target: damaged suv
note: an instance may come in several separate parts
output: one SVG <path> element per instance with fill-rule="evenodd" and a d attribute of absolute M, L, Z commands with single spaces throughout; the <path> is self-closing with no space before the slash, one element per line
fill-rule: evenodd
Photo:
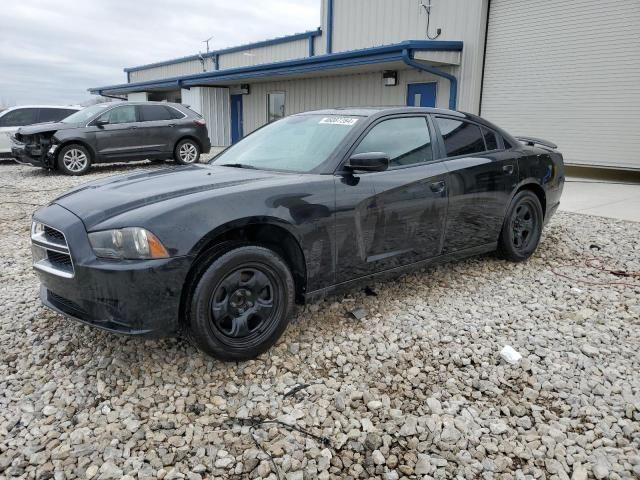
<path fill-rule="evenodd" d="M 205 120 L 199 114 L 180 104 L 161 102 L 121 102 L 95 105 L 84 109 L 57 123 L 40 124 L 22 128 L 14 135 L 12 153 L 18 162 L 59 171 L 68 175 L 81 175 L 87 173 L 93 163 L 105 163 L 142 160 L 163 160 L 170 158 L 183 165 L 197 163 L 201 154 L 210 152 L 210 142 Z"/>

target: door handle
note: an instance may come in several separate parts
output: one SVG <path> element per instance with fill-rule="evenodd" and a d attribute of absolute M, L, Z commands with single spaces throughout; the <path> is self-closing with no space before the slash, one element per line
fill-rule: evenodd
<path fill-rule="evenodd" d="M 130 129 L 136 129 L 139 127 L 135 126 L 131 126 L 131 127 L 128 128 Z"/>
<path fill-rule="evenodd" d="M 503 171 L 509 175 L 513 174 L 514 170 L 514 167 L 511 163 L 510 165 L 504 165 L 502 168 Z"/>
<path fill-rule="evenodd" d="M 445 181 L 438 181 L 440 182 L 435 182 L 430 184 L 430 188 L 433 193 L 441 193 L 445 190 L 446 186 L 446 185 Z"/>
<path fill-rule="evenodd" d="M 170 123 L 172 124 L 168 124 L 168 127 L 174 127 L 177 125 L 174 123 Z"/>

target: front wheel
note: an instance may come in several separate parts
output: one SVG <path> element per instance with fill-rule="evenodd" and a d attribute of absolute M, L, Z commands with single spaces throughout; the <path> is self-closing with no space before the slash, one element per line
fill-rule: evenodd
<path fill-rule="evenodd" d="M 174 158 L 176 162 L 182 165 L 188 165 L 192 164 L 197 163 L 200 157 L 200 147 L 194 140 L 190 139 L 184 139 L 179 142 L 176 146 L 174 152 Z"/>
<path fill-rule="evenodd" d="M 278 339 L 286 328 L 293 310 L 295 292 L 293 278 L 287 264 L 274 252 L 266 248 L 257 246 L 243 246 L 231 250 L 214 259 L 203 273 L 194 290 L 189 311 L 188 336 L 198 349 L 211 356 L 224 361 L 242 361 L 252 359 L 270 348 Z"/>
<path fill-rule="evenodd" d="M 528 190 L 523 190 L 514 197 L 505 217 L 499 240 L 498 252 L 501 257 L 514 262 L 521 262 L 527 260 L 536 250 L 540 240 L 543 226 L 543 213 L 540 201 L 534 193 Z"/>
<path fill-rule="evenodd" d="M 71 144 L 62 148 L 58 155 L 57 168 L 63 173 L 67 175 L 76 176 L 82 175 L 88 172 L 91 166 L 91 154 L 84 146 L 77 144 Z"/>

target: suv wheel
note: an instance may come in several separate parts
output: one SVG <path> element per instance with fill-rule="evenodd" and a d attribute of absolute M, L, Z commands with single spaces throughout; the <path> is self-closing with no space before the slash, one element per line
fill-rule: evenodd
<path fill-rule="evenodd" d="M 499 245 L 498 252 L 501 257 L 514 262 L 521 262 L 527 260 L 536 250 L 540 240 L 543 224 L 543 213 L 539 199 L 534 193 L 528 190 L 523 190 L 514 197 L 507 212 L 499 239 Z"/>
<path fill-rule="evenodd" d="M 274 345 L 286 328 L 293 310 L 295 293 L 293 278 L 287 264 L 274 251 L 258 246 L 243 246 L 230 250 L 214 259 L 201 276 L 192 295 L 189 312 L 188 336 L 197 348 L 209 355 L 224 361 L 242 361 L 254 358 Z"/>
<path fill-rule="evenodd" d="M 187 165 L 197 163 L 199 159 L 200 155 L 200 148 L 198 144 L 193 140 L 189 139 L 184 139 L 177 144 L 174 151 L 174 158 L 176 162 L 183 165 Z"/>
<path fill-rule="evenodd" d="M 67 175 L 78 176 L 87 173 L 91 166 L 91 154 L 85 147 L 79 144 L 71 144 L 62 148 L 58 155 L 57 168 L 63 173 Z"/>

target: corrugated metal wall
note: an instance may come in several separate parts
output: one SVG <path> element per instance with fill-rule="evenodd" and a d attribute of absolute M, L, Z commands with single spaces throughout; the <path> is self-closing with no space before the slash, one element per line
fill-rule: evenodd
<path fill-rule="evenodd" d="M 567 0 L 556 2 L 545 0 L 492 0 L 491 7 L 482 107 L 482 114 L 515 134 L 525 134 L 549 139 L 558 144 L 568 163 L 615 167 L 640 168 L 640 4 L 637 0 Z"/>
<path fill-rule="evenodd" d="M 345 51 L 400 42 L 406 40 L 426 39 L 426 25 L 427 17 L 418 0 L 334 0 L 333 25 L 333 52 Z M 462 40 L 464 44 L 461 69 L 458 76 L 459 84 L 458 109 L 477 113 L 479 105 L 480 80 L 482 73 L 482 62 L 487 4 L 487 0 L 432 0 L 432 9 L 430 35 L 434 35 L 437 28 L 442 28 L 442 33 L 437 40 Z"/>
<path fill-rule="evenodd" d="M 374 105 L 391 106 L 406 105 L 407 83 L 438 82 L 436 99 L 438 107 L 447 108 L 449 86 L 446 80 L 413 70 L 399 71 L 397 87 L 383 87 L 382 72 L 333 77 L 314 78 L 288 81 L 259 83 L 251 85 L 251 94 L 243 97 L 244 125 L 245 135 L 265 124 L 267 120 L 267 94 L 274 91 L 285 92 L 285 114 L 288 115 L 316 109 L 346 106 L 369 106 Z"/>
<path fill-rule="evenodd" d="M 202 63 L 198 60 L 189 61 L 134 71 L 129 73 L 130 82 L 136 82 L 160 79 L 189 74 L 199 73 L 203 71 Z M 205 66 L 208 72 L 213 69 L 213 63 L 211 58 L 205 58 Z"/>
<path fill-rule="evenodd" d="M 227 146 L 231 144 L 230 121 L 230 100 L 229 89 L 225 88 L 195 87 L 189 89 L 182 89 L 182 103 L 189 106 L 193 110 L 203 115 L 206 121 L 212 146 Z"/>
<path fill-rule="evenodd" d="M 287 60 L 308 57 L 308 39 L 303 39 L 290 42 L 284 43 L 226 54 L 220 56 L 220 69 L 226 69 Z"/>

